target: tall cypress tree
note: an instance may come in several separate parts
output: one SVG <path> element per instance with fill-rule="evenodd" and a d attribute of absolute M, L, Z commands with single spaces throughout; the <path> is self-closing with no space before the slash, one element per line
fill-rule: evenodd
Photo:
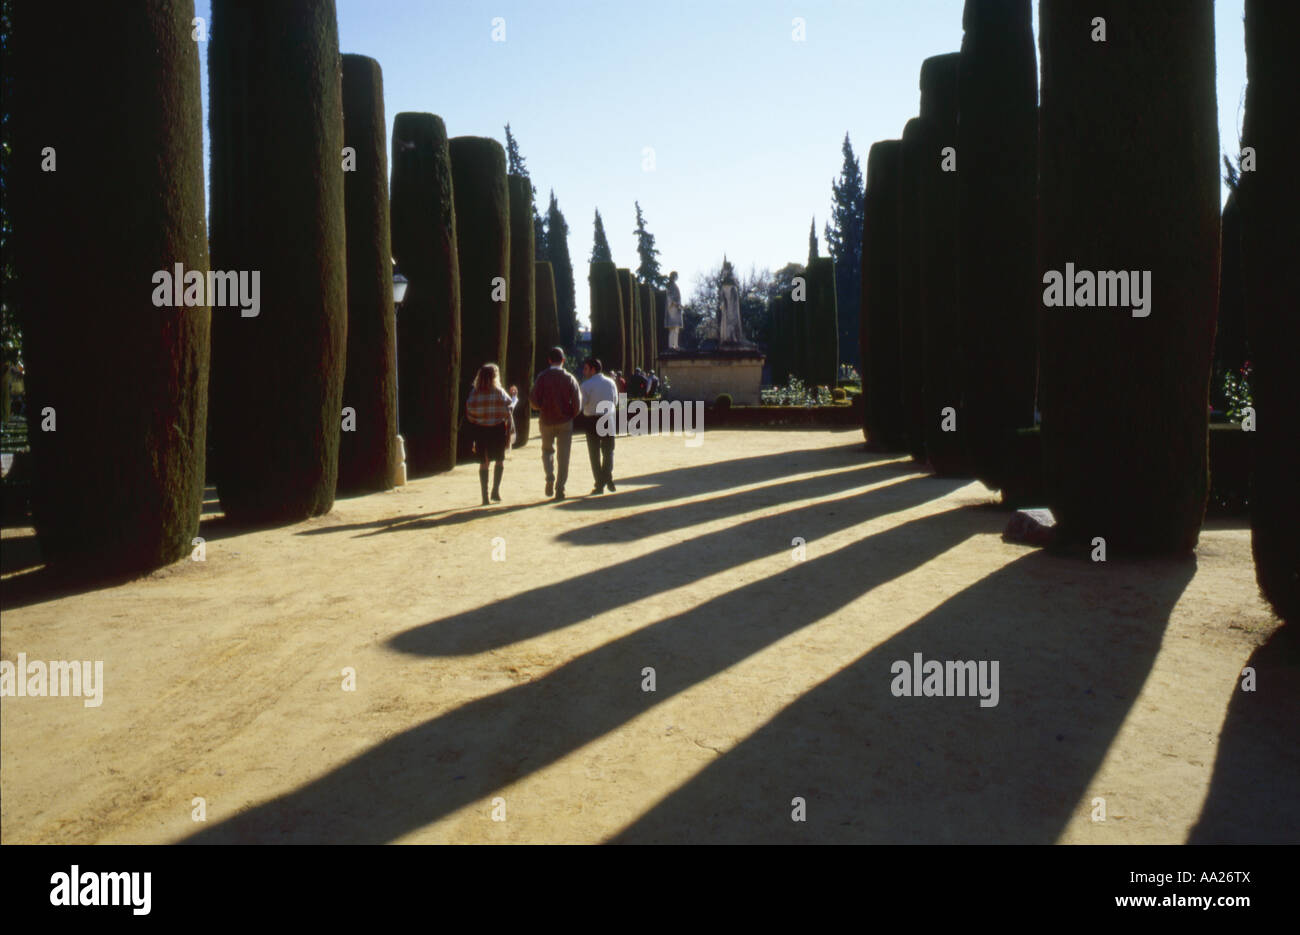
<path fill-rule="evenodd" d="M 636 290 L 634 277 L 630 269 L 617 267 L 623 321 L 622 330 L 623 340 L 621 369 L 629 373 L 636 365 Z"/>
<path fill-rule="evenodd" d="M 546 258 L 552 265 L 555 283 L 560 340 L 560 345 L 568 351 L 577 348 L 579 332 L 576 311 L 575 277 L 568 244 L 569 227 L 552 190 L 547 215 Z"/>
<path fill-rule="evenodd" d="M 205 227 L 199 57 L 191 32 L 193 0 L 163 0 L 148 4 L 79 6 L 70 25 L 68 8 L 55 4 L 13 4 L 13 35 L 6 35 L 7 109 L 14 133 L 4 190 L 13 213 L 12 255 L 21 310 L 33 470 L 32 515 L 46 561 L 86 576 L 147 571 L 187 555 L 198 532 L 203 490 L 210 317 L 207 290 L 192 304 L 183 304 L 184 280 L 164 302 L 151 301 L 151 277 L 181 265 L 186 274 L 205 276 L 209 268 Z M 220 308 L 218 314 L 239 319 L 239 308 Z"/>
<path fill-rule="evenodd" d="M 657 328 L 655 324 L 654 309 L 654 291 L 652 285 L 648 283 L 641 283 L 639 287 L 640 293 L 639 298 L 641 325 L 642 366 L 649 370 L 655 370 L 658 366 Z"/>
<path fill-rule="evenodd" d="M 861 367 L 859 340 L 859 310 L 861 298 L 862 269 L 861 265 L 865 183 L 858 158 L 856 158 L 847 132 L 842 147 L 844 161 L 839 179 L 832 182 L 832 205 L 831 222 L 825 225 L 825 236 L 829 254 L 835 263 L 840 357 L 842 361 Z"/>
<path fill-rule="evenodd" d="M 624 339 L 623 328 L 624 316 L 619 272 L 612 261 L 593 261 L 590 266 L 589 276 L 592 337 L 591 341 L 592 355 L 601 360 L 606 371 L 623 369 Z"/>
<path fill-rule="evenodd" d="M 810 263 L 814 260 L 819 258 L 819 251 L 817 238 L 815 228 L 815 215 L 810 223 L 809 242 L 809 253 L 808 262 Z"/>
<path fill-rule="evenodd" d="M 591 256 L 591 262 L 598 262 L 613 261 L 608 241 L 605 233 L 603 221 L 597 208 L 594 219 L 594 235 L 593 248 Z"/>
<path fill-rule="evenodd" d="M 509 175 L 510 243 L 509 314 L 508 342 L 503 378 L 506 385 L 515 384 L 519 390 L 519 402 L 515 409 L 516 445 L 521 446 L 527 442 L 530 432 L 530 412 L 527 389 L 532 385 L 535 350 L 535 322 L 534 249 L 532 219 L 532 188 L 526 176 Z"/>
<path fill-rule="evenodd" d="M 961 318 L 957 306 L 958 173 L 945 150 L 950 147 L 955 151 L 958 129 L 958 76 L 960 52 L 929 57 L 922 64 L 920 80 L 922 130 L 919 175 L 919 204 L 922 227 L 920 289 L 924 380 L 923 389 L 925 452 L 932 469 L 943 477 L 970 473 L 963 408 L 963 367 Z"/>
<path fill-rule="evenodd" d="M 902 402 L 902 352 L 900 327 L 899 280 L 899 175 L 902 142 L 897 140 L 875 142 L 869 150 L 866 201 L 867 218 L 863 235 L 861 317 L 863 366 L 864 430 L 868 442 L 874 447 L 896 450 L 906 445 L 906 420 Z"/>
<path fill-rule="evenodd" d="M 547 236 L 545 219 L 537 213 L 536 205 L 534 203 L 533 214 L 534 244 L 534 249 L 536 256 L 541 257 L 547 256 Z"/>
<path fill-rule="evenodd" d="M 826 386 L 833 389 L 837 379 L 839 354 L 834 261 L 829 257 L 820 257 L 809 264 L 806 271 L 808 300 L 805 304 L 807 344 L 807 380 L 810 386 Z"/>
<path fill-rule="evenodd" d="M 1295 90 L 1300 78 L 1293 46 L 1300 19 L 1296 4 L 1246 0 L 1245 17 L 1248 83 L 1242 144 L 1253 149 L 1254 169 L 1242 172 L 1239 190 L 1241 204 L 1243 287 L 1251 345 L 1254 397 L 1257 416 L 1255 471 L 1251 496 L 1252 546 L 1260 590 L 1280 617 L 1294 626 L 1300 617 L 1300 498 L 1300 359 L 1300 320 L 1297 316 L 1293 267 L 1296 242 L 1300 241 L 1300 190 L 1294 160 L 1300 141 L 1295 118 Z"/>
<path fill-rule="evenodd" d="M 655 245 L 655 237 L 646 229 L 643 213 L 638 202 L 635 202 L 636 214 L 636 228 L 634 232 L 637 238 L 640 263 L 637 270 L 637 277 L 640 282 L 648 284 L 655 288 L 666 287 L 668 278 L 662 273 L 658 259 L 659 251 Z"/>
<path fill-rule="evenodd" d="M 899 163 L 898 210 L 898 288 L 900 367 L 900 388 L 904 440 L 914 460 L 921 464 L 926 462 L 925 440 L 926 430 L 923 310 L 921 302 L 923 225 L 921 216 L 920 175 L 931 159 L 924 125 L 919 117 L 910 119 L 904 127 Z M 864 230 L 864 303 L 867 288 L 868 262 L 865 241 L 870 235 Z M 862 360 L 867 361 L 869 352 L 864 339 Z M 868 196 L 868 219 L 871 210 Z"/>
<path fill-rule="evenodd" d="M 457 137 L 450 140 L 450 150 L 460 271 L 462 334 L 461 346 L 462 366 L 461 390 L 466 396 L 475 374 L 486 362 L 505 366 L 509 318 L 509 294 L 501 285 L 508 282 L 510 263 L 509 203 L 505 151 L 495 139 L 474 137 Z M 458 455 L 465 458 L 469 453 L 468 433 L 458 443 Z"/>
<path fill-rule="evenodd" d="M 539 373 L 548 367 L 547 354 L 551 348 L 561 345 L 557 314 L 557 304 L 554 273 L 551 263 L 544 261 L 535 261 L 535 325 L 536 329 L 534 371 Z M 527 394 L 525 388 L 521 386 L 521 397 L 527 399 Z"/>
<path fill-rule="evenodd" d="M 342 56 L 342 83 L 345 145 L 355 150 L 355 167 L 344 173 L 348 304 L 347 355 L 342 405 L 353 412 L 344 421 L 340 441 L 339 490 L 348 492 L 381 491 L 393 487 L 393 470 L 397 457 L 396 343 L 388 186 L 387 125 L 384 114 L 382 73 L 378 62 L 362 55 Z"/>
<path fill-rule="evenodd" d="M 462 362 L 459 257 L 449 144 L 443 120 L 430 113 L 399 113 L 393 123 L 391 214 L 393 256 L 410 283 L 397 317 L 399 427 L 405 442 L 408 471 L 414 476 L 453 469 L 457 450 Z"/>
<path fill-rule="evenodd" d="M 959 189 L 958 298 L 962 325 L 964 409 L 961 413 L 976 475 L 990 487 L 998 490 L 1021 469 L 1013 463 L 1015 430 L 1033 425 L 1037 364 L 1036 316 L 1039 298 L 1033 275 L 1036 263 L 1037 75 L 1030 0 L 966 0 L 959 78 L 959 119 L 957 150 L 961 163 L 956 175 Z"/>
<path fill-rule="evenodd" d="M 1209 0 L 1095 0 L 1085 6 L 1068 0 L 1041 0 L 1039 21 L 1042 58 L 1039 194 L 1039 281 L 1042 285 L 1040 390 L 1045 483 L 1061 543 L 1087 546 L 1100 536 L 1111 554 L 1185 554 L 1195 547 L 1206 503 L 1208 385 L 1218 281 L 1219 194 L 1213 3 Z M 1145 316 L 1113 299 L 1098 307 L 1087 277 L 1109 270 L 1135 271 L 1147 283 Z M 1093 40 L 1098 16 L 1105 21 L 1105 44 Z M 1059 307 L 1068 289 L 1074 307 Z M 1077 273 L 1067 285 L 1068 263 Z"/>
<path fill-rule="evenodd" d="M 212 327 L 212 449 L 219 495 L 228 517 L 240 522 L 291 522 L 327 512 L 333 504 L 337 478 L 347 318 L 346 253 L 342 159 L 343 127 L 337 23 L 333 0 L 309 4 L 248 4 L 234 0 L 213 0 L 209 54 L 212 201 L 210 221 L 211 264 L 218 270 L 261 270 L 261 313 L 256 317 L 217 314 Z"/>

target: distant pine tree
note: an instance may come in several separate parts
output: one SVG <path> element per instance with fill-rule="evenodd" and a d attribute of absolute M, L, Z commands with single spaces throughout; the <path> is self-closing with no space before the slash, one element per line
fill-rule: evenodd
<path fill-rule="evenodd" d="M 844 162 L 839 179 L 832 184 L 832 220 L 825 227 L 825 236 L 830 256 L 835 262 L 840 360 L 860 366 L 858 331 L 861 288 L 861 256 L 865 184 L 859 161 L 855 155 L 847 132 L 842 147 Z"/>
<path fill-rule="evenodd" d="M 612 256 L 605 232 L 602 219 L 597 208 L 594 219 L 594 241 L 590 262 L 612 261 Z"/>
<path fill-rule="evenodd" d="M 815 229 L 815 215 L 810 223 L 809 246 L 809 263 L 819 258 L 819 252 Z"/>
<path fill-rule="evenodd" d="M 657 257 L 659 252 L 655 246 L 655 237 L 646 229 L 642 210 L 639 206 L 639 202 L 635 202 L 637 226 L 634 232 L 637 238 L 640 264 L 636 272 L 639 282 L 658 288 L 667 288 L 667 278 L 663 275 Z"/>
<path fill-rule="evenodd" d="M 576 347 L 578 335 L 574 273 L 568 245 L 569 228 L 552 189 L 546 218 L 545 257 L 552 264 L 556 295 L 558 325 L 561 345 L 568 350 Z"/>

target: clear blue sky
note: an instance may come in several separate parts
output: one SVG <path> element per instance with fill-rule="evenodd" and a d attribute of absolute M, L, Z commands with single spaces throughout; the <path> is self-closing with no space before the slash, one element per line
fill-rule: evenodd
<path fill-rule="evenodd" d="M 660 0 L 646 3 L 611 0 L 453 0 L 338 0 L 341 52 L 370 55 L 384 68 L 386 119 L 402 111 L 426 111 L 443 117 L 450 135 L 492 136 L 504 142 L 503 125 L 511 123 L 543 206 L 552 187 L 569 223 L 579 318 L 587 322 L 586 264 L 591 252 L 593 210 L 599 208 L 618 265 L 637 267 L 634 202 L 639 200 L 666 269 L 679 269 L 688 297 L 697 275 L 720 262 L 724 250 L 740 269 L 771 268 L 806 259 L 809 219 L 816 214 L 819 241 L 829 212 L 831 185 L 842 165 L 841 144 L 847 130 L 863 165 L 871 142 L 896 137 L 918 108 L 918 73 L 923 58 L 959 49 L 963 0 L 816 0 L 791 3 L 760 0 Z M 1241 0 L 1218 0 L 1216 5 L 1221 147 L 1234 152 L 1245 73 Z M 793 18 L 806 20 L 806 42 L 791 41 Z M 492 42 L 493 18 L 505 18 L 506 41 Z M 643 171 L 644 147 L 654 149 L 655 171 Z M 197 15 L 208 17 L 209 0 L 197 0 Z M 206 134 L 206 44 L 203 53 Z"/>

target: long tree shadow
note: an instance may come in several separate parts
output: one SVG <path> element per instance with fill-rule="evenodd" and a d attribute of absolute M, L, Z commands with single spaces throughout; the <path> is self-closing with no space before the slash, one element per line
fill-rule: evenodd
<path fill-rule="evenodd" d="M 1119 562 L 1096 566 L 1035 551 L 969 587 L 801 697 L 612 839 L 617 842 L 1052 843 L 1078 810 L 1080 800 L 1148 675 L 1170 612 L 1195 570 L 1193 561 L 1145 562 L 1137 576 L 1124 573 Z M 926 661 L 999 661 L 997 705 L 982 708 L 978 697 L 894 697 L 895 661 L 913 663 L 916 652 Z M 794 821 L 796 797 L 803 799 L 805 821 Z"/>
<path fill-rule="evenodd" d="M 790 548 L 794 536 L 808 542 L 881 516 L 914 507 L 946 494 L 963 483 L 910 475 L 894 484 L 745 521 L 704 534 L 686 537 L 656 551 L 490 602 L 474 610 L 436 620 L 393 637 L 388 644 L 400 652 L 431 656 L 470 655 L 516 643 L 576 624 L 644 597 L 694 583 L 699 579 Z M 852 486 L 856 471 L 809 480 L 808 495 Z"/>
<path fill-rule="evenodd" d="M 868 484 L 894 476 L 916 475 L 906 464 L 881 460 L 868 462 L 850 470 L 809 476 L 783 482 L 650 509 L 637 509 L 614 518 L 598 521 L 558 534 L 555 540 L 575 545 L 599 545 L 640 540 L 645 537 L 683 529 L 768 506 L 779 508 L 791 502 L 825 496 L 848 487 Z M 639 491 L 632 491 L 628 496 L 634 498 Z M 872 472 L 880 472 L 882 476 L 874 477 Z"/>
<path fill-rule="evenodd" d="M 957 509 L 903 523 L 729 592 L 578 656 L 544 677 L 467 704 L 387 740 L 305 786 L 191 836 L 188 841 L 202 843 L 271 841 L 372 843 L 390 841 L 438 819 L 548 765 L 690 687 L 709 678 L 938 555 L 977 532 L 995 532 L 987 514 Z M 657 667 L 657 692 L 641 691 L 642 668 Z M 784 613 L 754 615 L 757 606 L 782 606 Z"/>
<path fill-rule="evenodd" d="M 600 510 L 615 506 L 623 507 L 649 505 L 776 479 L 793 474 L 823 470 L 863 463 L 861 445 L 844 445 L 801 451 L 786 451 L 627 476 L 618 477 L 618 483 L 638 485 L 637 489 L 623 490 L 612 496 L 593 498 L 575 497 L 556 505 L 566 511 Z M 465 512 L 461 507 L 358 523 L 345 523 L 301 531 L 302 536 L 345 532 L 407 530 L 447 524 L 442 518 L 448 514 Z M 577 484 L 581 469 L 576 443 L 570 469 L 570 486 Z M 549 505 L 550 500 L 526 501 L 522 506 Z M 538 469 L 535 479 L 540 487 L 542 475 Z"/>
<path fill-rule="evenodd" d="M 1231 685 L 1232 697 L 1220 735 L 1211 787 L 1196 826 L 1189 836 L 1188 843 L 1223 844 L 1300 844 L 1300 635 L 1294 625 L 1284 625 L 1244 663 L 1255 670 L 1254 691 L 1243 691 L 1240 674 Z"/>

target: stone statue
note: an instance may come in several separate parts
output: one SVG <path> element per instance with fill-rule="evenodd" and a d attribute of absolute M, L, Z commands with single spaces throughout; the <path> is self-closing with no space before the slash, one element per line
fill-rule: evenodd
<path fill-rule="evenodd" d="M 740 312 L 739 291 L 731 264 L 724 258 L 719 294 L 720 301 L 719 314 L 719 347 L 749 346 L 743 336 Z"/>
<path fill-rule="evenodd" d="M 672 271 L 669 277 L 669 283 L 667 289 L 667 301 L 665 313 L 664 326 L 668 332 L 669 348 L 674 350 L 678 349 L 679 332 L 683 325 L 683 316 L 680 290 L 677 284 L 678 272 Z"/>

